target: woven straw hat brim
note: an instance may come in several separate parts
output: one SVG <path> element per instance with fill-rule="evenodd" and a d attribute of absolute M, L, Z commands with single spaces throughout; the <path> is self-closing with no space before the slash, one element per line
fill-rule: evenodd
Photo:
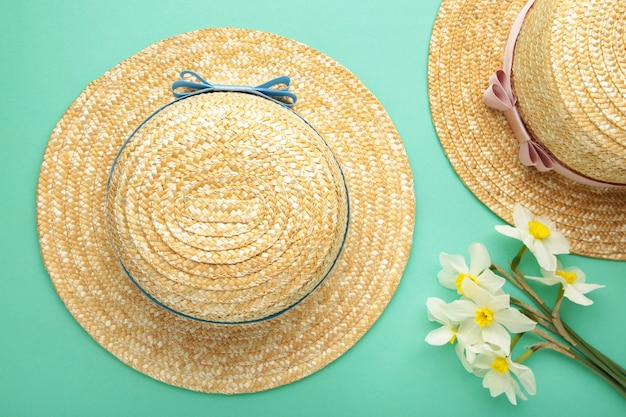
<path fill-rule="evenodd" d="M 546 215 L 555 221 L 558 227 L 570 241 L 572 252 L 593 257 L 626 260 L 626 189 L 596 188 L 578 184 L 552 172 L 540 173 L 533 169 L 522 166 L 517 158 L 518 148 L 517 141 L 501 113 L 486 107 L 483 101 L 483 93 L 492 74 L 502 66 L 503 51 L 514 20 L 527 0 L 500 1 L 490 0 L 465 1 L 459 0 L 443 0 L 434 25 L 430 46 L 428 72 L 429 94 L 433 121 L 443 148 L 454 170 L 472 193 L 498 216 L 511 223 L 514 204 L 520 203 L 535 213 Z"/>
<path fill-rule="evenodd" d="M 411 249 L 415 208 L 412 175 L 401 139 L 383 107 L 356 77 L 332 59 L 300 43 L 268 33 L 235 29 L 207 29 L 177 36 L 154 44 L 123 62 L 89 85 L 69 108 L 52 133 L 43 161 L 37 192 L 37 217 L 42 255 L 57 292 L 73 316 L 98 343 L 129 366 L 160 381 L 200 392 L 238 393 L 265 390 L 303 378 L 333 361 L 357 342 L 381 314 L 397 288 Z M 241 325 L 219 325 L 183 318 L 156 306 L 139 292 L 124 273 L 110 245 L 104 218 L 106 185 L 111 165 L 124 140 L 152 112 L 172 100 L 170 85 L 181 70 L 194 70 L 214 83 L 256 85 L 279 75 L 289 75 L 299 100 L 294 109 L 325 138 L 343 169 L 350 197 L 350 226 L 342 256 L 320 287 L 296 307 L 271 320 Z"/>

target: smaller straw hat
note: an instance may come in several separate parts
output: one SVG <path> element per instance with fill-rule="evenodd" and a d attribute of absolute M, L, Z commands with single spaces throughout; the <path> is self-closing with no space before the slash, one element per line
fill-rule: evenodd
<path fill-rule="evenodd" d="M 626 77 L 624 28 L 626 12 L 626 4 L 618 0 L 511 0 L 479 0 L 475 1 L 443 0 L 432 34 L 429 59 L 429 93 L 433 120 L 442 145 L 454 169 L 471 192 L 499 216 L 511 223 L 514 204 L 519 203 L 554 220 L 570 241 L 573 252 L 599 258 L 626 259 Z"/>
<path fill-rule="evenodd" d="M 103 347 L 131 367 L 158 380 L 181 387 L 204 392 L 237 393 L 265 390 L 298 380 L 322 368 L 348 350 L 375 323 L 396 290 L 410 252 L 415 210 L 412 176 L 401 139 L 382 106 L 353 74 L 325 55 L 299 43 L 269 33 L 236 29 L 206 29 L 163 40 L 132 56 L 90 84 L 65 113 L 51 135 L 42 164 L 37 193 L 37 217 L 43 260 L 59 295 L 78 322 Z"/>

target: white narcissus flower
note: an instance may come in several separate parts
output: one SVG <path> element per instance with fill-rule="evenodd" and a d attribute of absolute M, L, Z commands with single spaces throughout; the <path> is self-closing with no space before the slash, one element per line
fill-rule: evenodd
<path fill-rule="evenodd" d="M 451 321 L 460 323 L 457 333 L 461 333 L 470 340 L 474 340 L 480 337 L 484 341 L 499 348 L 508 355 L 510 351 L 511 337 L 507 330 L 513 333 L 520 333 L 534 329 L 536 323 L 516 309 L 510 307 L 510 296 L 506 294 L 495 295 L 481 288 L 472 281 L 465 279 L 462 284 L 465 299 L 454 301 L 446 306 L 446 314 Z"/>
<path fill-rule="evenodd" d="M 497 292 L 505 284 L 505 279 L 494 274 L 490 268 L 492 263 L 486 247 L 480 243 L 473 243 L 469 246 L 470 264 L 468 268 L 465 259 L 462 255 L 452 255 L 442 252 L 440 255 L 440 261 L 442 268 L 437 275 L 440 284 L 446 288 L 457 290 L 462 295 L 462 282 L 465 278 L 470 279 L 478 285 L 493 293 Z"/>
<path fill-rule="evenodd" d="M 584 295 L 596 289 L 604 288 L 604 285 L 586 283 L 586 275 L 579 267 L 570 267 L 563 269 L 559 261 L 556 271 L 549 271 L 541 269 L 543 277 L 526 276 L 526 278 L 540 282 L 547 285 L 551 285 L 562 284 L 564 292 L 563 296 L 567 298 L 574 303 L 585 306 L 593 304 L 593 301 Z"/>
<path fill-rule="evenodd" d="M 465 334 L 463 330 L 459 331 L 459 323 L 450 319 L 446 313 L 446 308 L 451 304 L 448 304 L 440 298 L 430 297 L 426 299 L 426 308 L 428 312 L 428 320 L 437 322 L 443 326 L 429 332 L 426 336 L 426 343 L 436 346 L 442 346 L 446 344 L 454 344 L 454 349 L 465 370 L 469 372 L 473 372 L 470 362 L 473 361 L 477 351 L 482 348 L 485 342 L 481 339 L 479 334 Z"/>
<path fill-rule="evenodd" d="M 526 208 L 517 203 L 514 208 L 513 216 L 515 227 L 504 225 L 495 226 L 496 230 L 502 234 L 522 241 L 527 248 L 533 253 L 541 268 L 551 271 L 556 271 L 557 265 L 556 254 L 564 254 L 569 253 L 570 245 L 568 241 L 562 233 L 557 231 L 554 222 L 545 216 L 536 216 Z"/>
<path fill-rule="evenodd" d="M 492 397 L 498 396 L 504 393 L 512 404 L 517 405 L 517 397 L 526 400 L 526 397 L 518 384 L 521 383 L 521 384 L 528 394 L 533 395 L 536 393 L 536 384 L 534 375 L 531 369 L 526 366 L 522 365 L 511 360 L 509 356 L 505 355 L 500 352 L 494 352 L 484 351 L 477 355 L 472 365 L 474 375 L 483 377 L 483 387 L 488 388 Z M 516 380 L 513 375 L 519 380 L 519 383 Z"/>
<path fill-rule="evenodd" d="M 452 321 L 446 313 L 446 308 L 450 304 L 446 304 L 444 300 L 434 297 L 429 297 L 427 300 L 427 311 L 429 320 L 442 324 L 442 326 L 429 332 L 425 337 L 425 341 L 431 345 L 440 346 L 447 344 L 454 344 L 456 353 L 463 366 L 468 372 L 472 372 L 470 364 L 468 360 L 473 360 L 476 350 L 476 346 L 481 346 L 484 342 L 480 339 L 476 339 L 470 340 L 468 336 L 461 333 L 459 335 L 459 322 Z"/>
<path fill-rule="evenodd" d="M 456 339 L 459 323 L 451 320 L 444 312 L 446 304 L 444 300 L 434 297 L 429 297 L 426 302 L 429 321 L 434 321 L 442 324 L 442 326 L 428 333 L 425 339 L 426 342 L 432 345 L 440 346 L 449 343 L 454 343 Z"/>

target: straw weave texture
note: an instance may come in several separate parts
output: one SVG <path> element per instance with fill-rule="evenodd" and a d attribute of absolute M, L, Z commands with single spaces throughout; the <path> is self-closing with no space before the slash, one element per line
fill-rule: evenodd
<path fill-rule="evenodd" d="M 234 323 L 263 319 L 285 310 L 310 293 L 327 274 L 339 253 L 347 228 L 348 205 L 345 186 L 340 169 L 330 150 L 316 132 L 294 113 L 262 97 L 238 93 L 213 93 L 196 95 L 170 105 L 154 116 L 135 133 L 118 158 L 110 182 L 107 211 L 113 249 L 133 278 L 150 296 L 176 312 L 205 321 Z"/>
<path fill-rule="evenodd" d="M 53 131 L 42 164 L 37 193 L 37 215 L 42 255 L 58 294 L 77 321 L 102 346 L 129 366 L 160 381 L 198 391 L 228 393 L 260 391 L 295 381 L 324 367 L 354 345 L 382 313 L 397 287 L 410 253 L 415 211 L 412 176 L 401 139 L 380 103 L 353 74 L 330 58 L 297 42 L 267 33 L 235 29 L 209 29 L 185 34 L 156 43 L 125 61 L 90 84 L 65 113 Z M 193 70 L 219 84 L 257 85 L 279 75 L 289 75 L 299 100 L 294 108 L 320 135 L 287 110 L 259 97 L 235 93 L 211 93 L 183 100 L 162 111 L 139 130 L 121 154 L 113 173 L 108 203 L 105 188 L 114 159 L 127 138 L 152 112 L 172 101 L 170 86 L 180 70 Z M 269 320 L 244 324 L 214 324 L 184 318 L 154 304 L 128 279 L 117 257 L 124 258 L 133 276 L 169 306 L 206 318 L 258 318 L 295 300 L 323 277 L 340 243 L 348 206 L 337 166 L 341 166 L 350 202 L 350 223 L 346 241 L 336 265 L 315 291 L 289 311 Z M 276 283 L 296 289 L 277 296 L 270 287 Z M 264 253 L 277 262 L 261 262 L 252 255 Z M 241 113 L 221 118 L 219 107 Z M 271 153 L 277 155 L 275 167 L 268 167 Z M 281 259 L 301 262 L 281 266 Z M 218 303 L 219 288 L 228 289 Z M 271 242 L 273 226 L 280 237 Z M 134 207 L 135 199 L 149 205 Z M 254 292 L 254 284 L 267 288 Z M 223 258 L 208 262 L 205 256 Z M 251 249 L 257 233 L 258 247 Z M 301 180 L 310 171 L 309 182 Z M 300 256 L 290 250 L 313 255 Z"/>
<path fill-rule="evenodd" d="M 468 189 L 498 216 L 511 223 L 514 204 L 519 202 L 536 213 L 550 216 L 570 241 L 573 252 L 599 258 L 626 259 L 626 190 L 601 188 L 581 185 L 552 172 L 540 173 L 519 163 L 517 141 L 502 114 L 486 107 L 482 100 L 490 76 L 501 67 L 506 42 L 514 20 L 527 0 L 480 0 L 476 1 L 444 0 L 435 23 L 431 40 L 429 60 L 429 94 L 433 120 L 443 148 L 451 164 Z M 624 116 L 625 71 L 623 45 L 624 4 L 619 1 L 565 1 L 537 0 L 526 19 L 518 43 L 521 55 L 515 55 L 513 77 L 514 90 L 519 96 L 520 109 L 535 137 L 569 167 L 602 179 L 623 182 L 626 156 L 626 126 Z"/>
<path fill-rule="evenodd" d="M 568 167 L 589 177 L 609 182 L 626 184 L 626 45 L 623 31 L 626 20 L 626 3 L 622 1 L 596 1 L 540 1 L 534 4 L 526 18 L 517 44 L 513 71 L 515 80 L 514 88 L 519 101 L 520 110 L 534 136 L 559 160 L 565 162 Z"/>

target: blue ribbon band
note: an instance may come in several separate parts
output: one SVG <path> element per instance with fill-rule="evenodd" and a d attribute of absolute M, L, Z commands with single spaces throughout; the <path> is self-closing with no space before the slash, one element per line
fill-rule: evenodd
<path fill-rule="evenodd" d="M 289 108 L 293 106 L 297 101 L 297 96 L 293 93 L 288 91 L 291 82 L 290 77 L 286 76 L 277 77 L 257 86 L 233 85 L 212 84 L 207 81 L 201 76 L 195 72 L 190 70 L 184 70 L 179 75 L 180 79 L 173 82 L 171 88 L 173 93 L 176 98 L 183 98 L 192 95 L 208 92 L 238 92 L 254 94 L 270 100 Z M 198 81 L 194 81 L 184 76 L 191 76 Z M 185 88 L 187 91 L 178 91 Z M 285 87 L 280 88 L 281 85 Z"/>

